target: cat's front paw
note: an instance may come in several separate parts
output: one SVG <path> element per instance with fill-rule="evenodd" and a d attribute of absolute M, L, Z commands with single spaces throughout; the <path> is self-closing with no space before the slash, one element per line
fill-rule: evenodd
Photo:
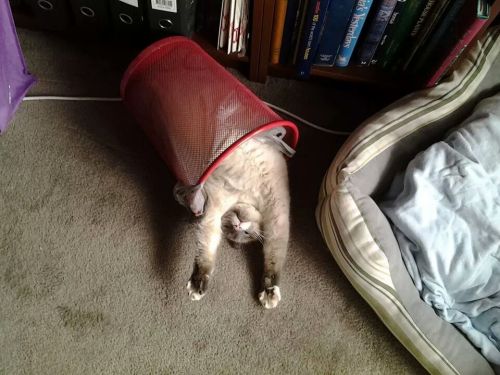
<path fill-rule="evenodd" d="M 187 285 L 188 294 L 191 300 L 195 301 L 199 300 L 205 296 L 208 287 L 208 283 L 209 275 L 192 275 Z"/>
<path fill-rule="evenodd" d="M 264 308 L 269 309 L 275 308 L 278 304 L 280 302 L 281 298 L 280 288 L 277 286 L 272 286 L 274 287 L 266 288 L 264 291 L 260 292 L 258 296 L 259 300 Z"/>

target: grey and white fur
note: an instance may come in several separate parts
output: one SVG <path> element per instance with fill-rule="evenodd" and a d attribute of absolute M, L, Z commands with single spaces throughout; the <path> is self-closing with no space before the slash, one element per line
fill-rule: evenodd
<path fill-rule="evenodd" d="M 185 197 L 180 196 L 182 189 L 176 189 L 175 193 L 178 201 L 183 202 L 196 214 L 202 215 L 197 226 L 196 237 L 197 247 L 193 271 L 187 286 L 189 295 L 192 300 L 198 300 L 205 296 L 214 270 L 217 249 L 224 233 L 231 241 L 231 230 L 223 232 L 228 219 L 232 220 L 238 213 L 253 216 L 248 219 L 238 218 L 239 222 L 253 222 L 252 233 L 259 233 L 254 238 L 263 242 L 264 268 L 262 279 L 262 288 L 258 296 L 260 302 L 267 309 L 276 307 L 281 299 L 279 282 L 287 251 L 289 236 L 289 220 L 290 202 L 287 166 L 285 158 L 279 147 L 272 141 L 265 138 L 254 137 L 246 141 L 233 151 L 209 177 L 200 192 L 189 191 L 190 196 L 199 198 L 204 204 L 197 203 L 193 209 L 191 201 L 186 204 Z M 240 230 L 241 237 L 235 242 L 246 242 Z"/>

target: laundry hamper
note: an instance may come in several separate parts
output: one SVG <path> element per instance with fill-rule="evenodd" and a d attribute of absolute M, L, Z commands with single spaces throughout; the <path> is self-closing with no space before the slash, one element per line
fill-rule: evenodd
<path fill-rule="evenodd" d="M 144 130 L 178 181 L 186 186 L 195 186 L 202 185 L 219 164 L 241 143 L 254 136 L 266 134 L 281 144 L 281 148 L 293 151 L 298 141 L 298 129 L 293 123 L 283 120 L 193 41 L 183 37 L 171 37 L 159 41 L 144 50 L 131 64 L 124 75 L 121 85 L 121 95 L 126 105 Z"/>

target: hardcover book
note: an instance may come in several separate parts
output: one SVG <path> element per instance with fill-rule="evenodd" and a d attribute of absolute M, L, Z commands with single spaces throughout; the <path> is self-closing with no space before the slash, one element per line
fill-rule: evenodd
<path fill-rule="evenodd" d="M 423 47 L 418 55 L 414 60 L 409 68 L 410 74 L 427 74 L 427 65 L 439 55 L 456 25 L 458 20 L 457 18 L 466 1 L 467 0 L 455 0 L 450 3 L 448 8 L 439 21 L 435 29 L 432 33 L 425 46 Z"/>
<path fill-rule="evenodd" d="M 357 59 L 358 64 L 367 66 L 369 65 L 383 36 L 386 27 L 389 21 L 393 11 L 397 3 L 397 0 L 382 0 L 376 9 L 375 17 L 372 20 L 361 44 L 357 55 Z"/>
<path fill-rule="evenodd" d="M 338 52 L 343 40 L 356 0 L 331 0 L 327 10 L 326 17 L 320 36 L 318 51 L 315 58 L 315 65 L 326 66 L 333 66 Z"/>
<path fill-rule="evenodd" d="M 451 35 L 449 44 L 443 48 L 442 56 L 438 59 L 438 63 L 433 67 L 434 69 L 425 85 L 427 87 L 432 87 L 439 83 L 440 79 L 446 74 L 454 63 L 465 49 L 477 35 L 481 30 L 489 18 L 490 12 L 490 6 L 487 0 L 478 0 L 476 1 L 470 1 L 463 7 L 454 31 L 450 33 Z"/>
<path fill-rule="evenodd" d="M 391 16 L 379 44 L 373 57 L 369 65 L 379 65 L 380 60 L 385 53 L 385 51 L 390 41 L 393 37 L 394 33 L 400 22 L 403 13 L 406 7 L 410 1 L 402 0 L 398 0 Z"/>
<path fill-rule="evenodd" d="M 441 1 L 436 1 L 429 11 L 424 21 L 421 25 L 416 34 L 408 50 L 402 66 L 402 70 L 405 71 L 407 70 L 410 64 L 419 51 L 426 43 L 431 34 L 434 30 L 439 20 L 445 11 L 450 0 L 443 0 Z"/>
<path fill-rule="evenodd" d="M 300 41 L 297 58 L 297 74 L 299 78 L 306 78 L 309 76 L 311 67 L 314 61 L 315 55 L 318 48 L 320 32 L 323 24 L 330 0 L 312 0 L 307 10 L 303 31 Z"/>
<path fill-rule="evenodd" d="M 406 6 L 399 17 L 399 21 L 393 29 L 383 50 L 380 55 L 378 64 L 381 68 L 386 69 L 392 64 L 405 44 L 408 40 L 412 28 L 415 24 L 420 13 L 425 5 L 425 1 L 407 1 Z"/>
<path fill-rule="evenodd" d="M 353 10 L 353 12 L 348 24 L 342 43 L 340 45 L 335 62 L 335 66 L 342 67 L 348 66 L 353 53 L 364 25 L 373 2 L 373 0 L 357 0 Z"/>

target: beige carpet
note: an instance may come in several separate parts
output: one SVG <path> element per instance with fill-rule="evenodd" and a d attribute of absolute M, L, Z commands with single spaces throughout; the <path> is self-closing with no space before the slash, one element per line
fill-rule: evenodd
<path fill-rule="evenodd" d="M 290 163 L 292 198 L 292 233 L 289 255 L 282 281 L 283 302 L 276 310 L 264 311 L 256 301 L 261 257 L 258 250 L 245 252 L 225 245 L 220 249 L 216 273 L 207 296 L 200 302 L 190 302 L 184 289 L 191 270 L 194 251 L 193 229 L 188 214 L 172 199 L 173 180 L 121 103 L 31 102 L 22 104 L 9 130 L 0 139 L 0 374 L 417 374 L 425 371 L 386 329 L 341 273 L 319 235 L 313 216 L 321 176 L 344 139 L 301 127 L 302 137 L 297 156 Z M 56 35 L 20 30 L 20 37 L 29 65 L 40 81 L 30 94 L 116 95 L 118 80 L 133 51 L 116 48 L 109 44 L 76 43 Z M 250 85 L 262 97 L 315 121 L 341 129 L 349 129 L 391 100 L 386 93 L 329 82 L 301 82 L 272 79 L 265 85 Z"/>

